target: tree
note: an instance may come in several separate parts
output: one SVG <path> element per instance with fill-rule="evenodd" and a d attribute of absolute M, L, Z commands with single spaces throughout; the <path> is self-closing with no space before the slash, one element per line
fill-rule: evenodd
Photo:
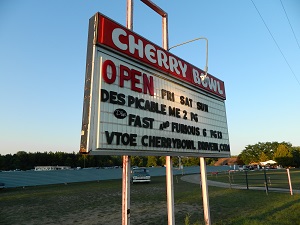
<path fill-rule="evenodd" d="M 73 162 L 72 158 L 68 156 L 65 162 L 65 165 L 68 166 L 72 167 L 73 166 Z"/>
<path fill-rule="evenodd" d="M 199 157 L 183 157 L 182 160 L 182 164 L 185 166 L 191 166 L 200 165 L 200 162 Z"/>
<path fill-rule="evenodd" d="M 163 166 L 166 164 L 166 157 L 165 156 L 161 156 L 159 157 L 160 165 Z"/>
<path fill-rule="evenodd" d="M 286 145 L 282 144 L 280 144 L 277 149 L 274 155 L 274 158 L 276 162 L 284 167 L 291 166 L 293 163 L 293 157 L 292 153 Z"/>
<path fill-rule="evenodd" d="M 250 164 L 250 163 L 259 161 L 259 155 L 261 154 L 261 150 L 259 149 L 258 144 L 254 145 L 247 145 L 240 155 L 239 156 L 245 164 Z"/>
<path fill-rule="evenodd" d="M 16 165 L 17 169 L 24 170 L 30 169 L 30 165 L 28 164 L 29 160 L 29 158 L 28 154 L 24 151 L 20 151 L 16 153 L 16 160 L 18 163 Z"/>
<path fill-rule="evenodd" d="M 144 162 L 143 157 L 141 156 L 131 156 L 131 165 L 133 166 L 137 166 L 142 167 L 147 165 L 147 162 L 145 165 Z"/>
<path fill-rule="evenodd" d="M 147 165 L 148 167 L 153 166 L 157 166 L 157 157 L 155 156 L 148 156 Z"/>
<path fill-rule="evenodd" d="M 300 147 L 293 147 L 292 146 L 291 151 L 293 158 L 293 166 L 298 167 L 300 167 Z"/>
<path fill-rule="evenodd" d="M 205 158 L 206 164 L 210 166 L 213 166 L 218 160 L 218 158 Z M 200 163 L 200 159 L 198 159 L 197 165 L 201 164 Z"/>
<path fill-rule="evenodd" d="M 288 148 L 292 146 L 290 143 L 282 142 L 283 143 L 273 142 L 263 142 L 265 143 L 260 142 L 259 143 L 252 145 L 247 145 L 245 148 L 238 157 L 246 164 L 249 164 L 255 162 L 259 162 L 261 156 L 263 152 L 267 159 L 273 159 L 274 157 L 274 153 L 277 149 L 280 143 L 281 144 L 282 144 L 288 147 Z"/>
<path fill-rule="evenodd" d="M 260 156 L 260 162 L 264 162 L 268 160 L 269 159 L 265 153 L 263 151 Z"/>

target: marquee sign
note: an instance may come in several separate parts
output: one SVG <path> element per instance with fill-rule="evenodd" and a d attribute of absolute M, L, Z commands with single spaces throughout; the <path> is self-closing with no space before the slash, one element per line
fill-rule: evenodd
<path fill-rule="evenodd" d="M 80 152 L 85 153 L 104 155 L 165 155 L 215 157 L 228 157 L 230 153 L 229 141 L 225 105 L 226 96 L 224 82 L 208 74 L 208 81 L 202 81 L 200 77 L 202 70 L 192 65 L 101 14 L 98 13 L 90 19 L 85 87 Z"/>

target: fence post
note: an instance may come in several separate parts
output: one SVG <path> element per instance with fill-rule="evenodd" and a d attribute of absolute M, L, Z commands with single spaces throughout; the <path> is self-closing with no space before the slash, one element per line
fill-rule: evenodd
<path fill-rule="evenodd" d="M 266 192 L 268 192 L 268 183 L 267 178 L 266 171 L 264 168 L 264 176 L 265 180 Z"/>
<path fill-rule="evenodd" d="M 292 185 L 290 176 L 290 172 L 288 168 L 287 167 L 287 172 L 289 185 L 290 189 L 290 194 L 293 195 Z"/>
<path fill-rule="evenodd" d="M 246 182 L 247 190 L 249 190 L 248 181 L 248 172 L 249 171 L 245 170 Z"/>
<path fill-rule="evenodd" d="M 230 189 L 232 188 L 231 176 L 230 169 L 229 171 L 229 176 L 228 174 L 229 179 Z"/>
<path fill-rule="evenodd" d="M 267 184 L 268 183 L 264 182 L 266 191 L 266 195 L 268 195 L 268 189 Z"/>

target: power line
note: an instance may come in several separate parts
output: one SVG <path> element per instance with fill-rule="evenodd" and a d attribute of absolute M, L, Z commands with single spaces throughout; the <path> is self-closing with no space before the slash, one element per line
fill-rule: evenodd
<path fill-rule="evenodd" d="M 277 47 L 284 59 L 290 70 L 294 76 L 294 77 L 298 83 L 300 87 L 300 83 L 298 79 L 290 65 L 282 51 L 274 37 L 267 25 L 258 9 L 253 1 L 254 0 L 251 0 L 255 8 L 263 22 L 268 31 Z"/>
<path fill-rule="evenodd" d="M 300 48 L 300 46 L 298 40 L 296 36 L 293 28 L 291 24 L 288 16 L 286 11 L 282 2 L 282 0 L 280 0 L 282 7 L 285 13 L 286 17 L 288 21 L 292 31 L 295 39 L 297 43 L 299 50 Z"/>

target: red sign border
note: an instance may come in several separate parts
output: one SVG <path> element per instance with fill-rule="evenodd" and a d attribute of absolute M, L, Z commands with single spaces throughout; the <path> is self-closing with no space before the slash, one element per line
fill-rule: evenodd
<path fill-rule="evenodd" d="M 157 69 L 162 72 L 182 81 L 182 80 L 202 90 L 220 98 L 225 101 L 226 97 L 225 88 L 224 82 L 208 73 L 207 75 L 209 79 L 214 85 L 207 84 L 206 86 L 201 83 L 197 83 L 194 81 L 192 71 L 195 70 L 200 74 L 205 72 L 182 59 L 167 51 L 150 41 L 136 33 L 128 29 L 122 25 L 114 21 L 100 13 L 98 13 L 94 16 L 96 16 L 98 23 L 96 34 L 95 44 L 99 45 L 103 45 L 113 49 L 128 56 Z M 172 71 L 161 66 L 156 63 L 150 62 L 146 57 L 140 58 L 137 51 L 132 54 L 128 49 L 124 50 L 120 49 L 113 43 L 112 36 L 112 31 L 117 28 L 120 28 L 126 32 L 127 36 L 132 35 L 136 40 L 140 40 L 143 42 L 144 46 L 148 44 L 152 45 L 155 49 L 163 52 L 167 57 L 171 57 L 187 66 L 186 73 L 186 77 L 184 77 L 180 74 L 179 76 L 175 71 Z M 221 93 L 215 89 L 221 90 Z M 124 42 L 126 45 L 126 38 Z"/>

